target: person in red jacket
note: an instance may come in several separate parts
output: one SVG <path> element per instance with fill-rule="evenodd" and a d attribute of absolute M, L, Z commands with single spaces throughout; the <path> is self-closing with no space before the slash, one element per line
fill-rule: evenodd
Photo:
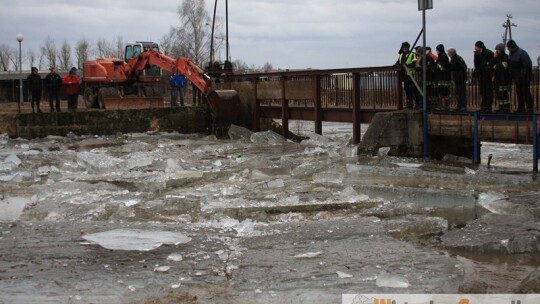
<path fill-rule="evenodd" d="M 66 91 L 68 103 L 68 111 L 76 111 L 77 107 L 79 82 L 80 82 L 78 75 L 76 73 L 77 69 L 74 67 L 70 70 L 69 74 L 64 77 L 62 82 L 66 87 Z"/>

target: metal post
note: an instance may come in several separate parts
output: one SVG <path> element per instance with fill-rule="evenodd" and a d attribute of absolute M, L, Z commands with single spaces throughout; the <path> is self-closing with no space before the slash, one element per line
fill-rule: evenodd
<path fill-rule="evenodd" d="M 25 37 L 21 34 L 17 34 L 16 38 L 19 43 L 19 91 L 20 97 L 19 95 L 18 110 L 19 114 L 21 111 L 21 106 L 23 102 L 23 94 L 22 67 L 22 51 L 21 44 L 24 38 Z"/>
<path fill-rule="evenodd" d="M 229 34 L 228 17 L 228 0 L 225 1 L 226 9 L 226 60 L 229 61 L 230 61 L 229 46 Z"/>
<path fill-rule="evenodd" d="M 322 135 L 322 118 L 321 95 L 321 75 L 317 75 L 313 77 L 314 101 L 314 121 L 315 133 Z M 354 113 L 354 108 L 353 111 Z"/>
<path fill-rule="evenodd" d="M 538 129 L 537 124 L 538 120 L 537 116 L 535 113 L 533 116 L 533 172 L 537 173 L 538 171 L 538 133 L 537 135 Z"/>
<path fill-rule="evenodd" d="M 215 0 L 214 10 L 212 24 L 211 34 L 210 51 L 210 61 L 209 66 L 210 70 L 213 66 L 214 62 L 214 36 L 215 24 L 216 14 L 217 4 L 217 0 Z"/>
<path fill-rule="evenodd" d="M 361 140 L 361 113 L 360 92 L 361 77 L 360 73 L 353 73 L 353 144 L 359 144 Z"/>
<path fill-rule="evenodd" d="M 282 109 L 282 114 L 281 112 L 282 120 L 282 135 L 286 138 L 288 138 L 289 128 L 289 112 L 288 101 L 286 98 L 286 76 L 282 74 L 281 79 L 281 87 Z"/>
<path fill-rule="evenodd" d="M 428 137 L 427 114 L 428 116 L 427 109 L 427 95 L 426 84 L 427 76 L 426 78 L 427 65 L 426 38 L 426 5 L 423 6 L 422 12 L 423 34 L 423 38 L 422 69 L 422 74 L 423 108 L 423 152 L 424 158 L 428 158 Z"/>
<path fill-rule="evenodd" d="M 476 112 L 474 112 L 474 118 L 473 137 L 473 146 L 474 154 L 473 159 L 475 164 L 476 164 L 480 163 L 479 150 L 479 125 L 478 127 L 479 121 L 479 114 L 476 110 Z"/>

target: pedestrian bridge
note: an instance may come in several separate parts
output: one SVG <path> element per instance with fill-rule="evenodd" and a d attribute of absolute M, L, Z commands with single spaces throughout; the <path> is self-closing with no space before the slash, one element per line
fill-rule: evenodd
<path fill-rule="evenodd" d="M 283 124 L 283 135 L 287 134 L 289 120 L 306 120 L 314 122 L 316 133 L 322 133 L 322 121 L 345 122 L 352 123 L 354 143 L 360 143 L 360 123 L 369 123 L 376 113 L 400 110 L 404 108 L 404 92 L 401 85 L 401 74 L 397 66 L 348 69 L 287 71 L 237 75 L 229 75 L 221 79 L 218 85 L 218 89 L 233 89 L 238 92 L 242 101 L 248 104 L 248 110 L 252 111 L 253 115 L 240 115 L 240 117 L 252 117 L 250 124 L 254 130 L 260 129 L 259 118 L 281 119 Z M 510 114 L 490 114 L 486 113 L 477 117 L 479 136 L 482 141 L 487 141 L 531 144 L 533 139 L 532 128 L 532 115 Z M 474 114 L 481 106 L 479 90 L 470 70 L 467 86 L 468 106 L 469 112 L 458 113 L 454 112 L 428 112 L 428 130 L 430 135 L 474 138 Z M 534 70 L 534 82 L 531 88 L 535 112 L 538 113 L 540 102 L 539 70 L 536 66 Z M 511 110 L 517 110 L 517 101 L 515 92 L 511 92 Z M 457 104 L 455 98 L 451 102 L 451 108 L 455 108 Z M 494 104 L 493 109 L 497 110 L 498 106 Z"/>
<path fill-rule="evenodd" d="M 313 121 L 316 133 L 322 134 L 322 122 L 350 122 L 352 127 L 353 143 L 358 144 L 361 140 L 360 123 L 370 123 L 377 113 L 383 112 L 404 111 L 405 98 L 398 66 L 323 70 L 280 71 L 276 72 L 224 76 L 216 86 L 220 89 L 233 89 L 238 92 L 243 103 L 247 105 L 241 115 L 242 124 L 256 130 L 260 130 L 261 118 L 281 119 L 282 125 L 282 132 L 285 137 L 289 131 L 289 120 L 300 120 Z M 467 91 L 469 112 L 429 111 L 427 118 L 427 135 L 431 137 L 444 138 L 458 138 L 471 141 L 474 147 L 474 160 L 479 161 L 479 147 L 481 141 L 523 144 L 533 144 L 537 147 L 538 126 L 536 117 L 539 109 L 540 101 L 539 68 L 534 67 L 534 82 L 531 86 L 535 113 L 526 114 L 508 113 L 509 114 L 478 113 L 481 104 L 479 88 L 476 80 L 472 78 L 472 69 L 468 74 Z M 518 109 L 515 88 L 511 93 L 511 111 Z M 454 95 L 449 105 L 455 109 L 457 102 Z M 494 112 L 499 108 L 494 102 L 493 106 Z"/>

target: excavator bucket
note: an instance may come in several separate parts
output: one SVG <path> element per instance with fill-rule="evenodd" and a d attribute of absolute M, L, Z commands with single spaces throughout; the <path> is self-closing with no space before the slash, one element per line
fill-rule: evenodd
<path fill-rule="evenodd" d="M 208 105 L 212 119 L 213 128 L 227 127 L 237 122 L 241 104 L 238 94 L 235 90 L 212 90 L 207 94 Z"/>

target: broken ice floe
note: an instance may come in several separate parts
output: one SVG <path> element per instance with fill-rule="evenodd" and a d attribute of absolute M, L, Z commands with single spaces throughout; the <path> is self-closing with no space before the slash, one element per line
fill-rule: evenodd
<path fill-rule="evenodd" d="M 385 271 L 382 271 L 377 277 L 376 281 L 376 285 L 379 287 L 400 288 L 408 288 L 410 285 L 408 279 L 402 276 L 398 275 L 394 275 L 389 273 Z"/>
<path fill-rule="evenodd" d="M 423 166 L 423 164 L 421 163 L 412 163 L 396 162 L 394 164 L 400 167 L 409 168 L 419 168 Z"/>
<path fill-rule="evenodd" d="M 161 273 L 167 272 L 169 271 L 171 267 L 169 266 L 158 266 L 154 268 L 154 272 L 163 272 Z"/>
<path fill-rule="evenodd" d="M 314 258 L 320 256 L 322 253 L 322 251 L 317 251 L 319 252 L 310 252 L 302 254 L 297 254 L 299 255 L 294 256 L 294 258 L 307 258 L 305 259 Z"/>
<path fill-rule="evenodd" d="M 183 256 L 182 255 L 177 253 L 172 253 L 174 254 L 170 254 L 167 258 L 167 260 L 174 261 L 174 262 L 178 262 L 183 260 Z"/>
<path fill-rule="evenodd" d="M 257 144 L 277 144 L 286 142 L 286 138 L 270 130 L 269 131 L 253 133 L 250 137 L 251 142 Z"/>
<path fill-rule="evenodd" d="M 9 162 L 15 165 L 15 167 L 19 166 L 22 162 L 22 161 L 18 156 L 14 154 L 10 154 L 9 156 L 4 159 L 4 162 Z"/>
<path fill-rule="evenodd" d="M 180 233 L 165 231 L 149 231 L 134 229 L 117 229 L 108 231 L 86 235 L 82 237 L 88 241 L 99 245 L 107 249 L 116 250 L 124 250 L 149 251 L 157 248 L 164 244 L 168 244 L 177 245 L 189 242 L 192 239 Z"/>
<path fill-rule="evenodd" d="M 0 201 L 0 210 L 3 210 L 0 213 L 0 221 L 9 221 L 18 219 L 21 214 L 22 214 L 24 209 L 26 205 L 31 203 L 31 200 L 25 198 L 17 197 L 10 197 Z"/>
<path fill-rule="evenodd" d="M 346 272 L 336 271 L 336 273 L 338 276 L 338 278 L 343 279 L 352 278 L 353 276 L 353 275 L 345 273 Z"/>
<path fill-rule="evenodd" d="M 478 197 L 477 204 L 492 213 L 497 214 L 507 214 L 520 215 L 529 217 L 533 217 L 532 213 L 525 207 L 508 201 L 503 193 L 495 192 L 488 192 L 486 193 L 481 193 Z"/>

